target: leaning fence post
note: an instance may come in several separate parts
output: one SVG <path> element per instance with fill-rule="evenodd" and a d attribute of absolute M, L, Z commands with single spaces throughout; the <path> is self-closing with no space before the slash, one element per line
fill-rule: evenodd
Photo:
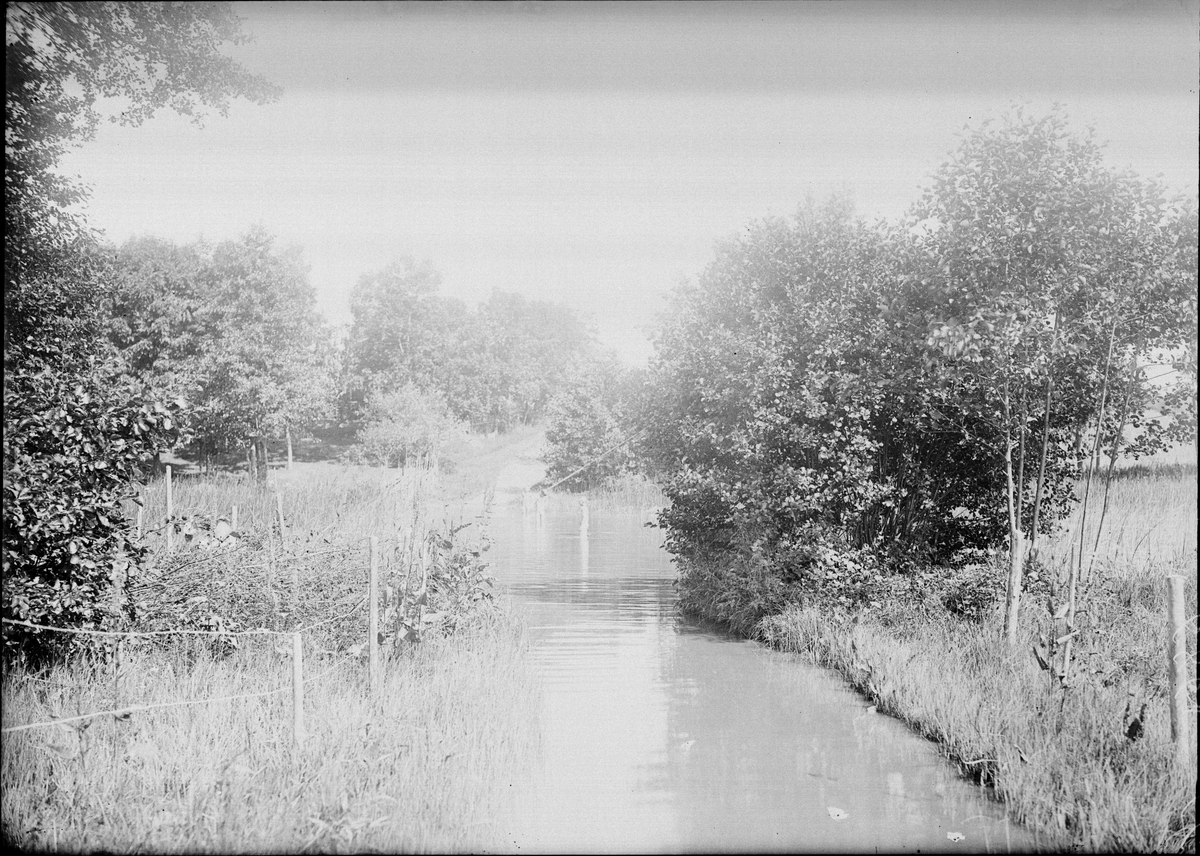
<path fill-rule="evenodd" d="M 280 621 L 280 605 L 278 596 L 275 590 L 273 580 L 276 560 L 274 543 L 268 540 L 268 560 L 264 567 L 264 581 L 273 610 L 273 626 L 278 628 Z M 295 612 L 293 608 L 293 627 L 296 623 Z"/>
<path fill-rule="evenodd" d="M 305 738 L 303 712 L 303 656 L 302 635 L 297 632 L 292 634 L 293 664 L 293 733 L 295 745 L 301 747 Z"/>
<path fill-rule="evenodd" d="M 378 599 L 378 536 L 371 536 L 369 540 L 370 555 L 368 585 L 368 649 L 369 686 L 372 693 L 376 687 L 379 656 L 377 599 Z"/>
<path fill-rule="evenodd" d="M 167 531 L 166 535 L 168 552 L 171 552 L 173 548 L 174 518 L 173 500 L 172 479 L 172 466 L 167 464 L 165 468 L 166 490 L 166 503 Z"/>
<path fill-rule="evenodd" d="M 1188 689 L 1184 581 L 1181 575 L 1173 574 L 1166 577 L 1168 601 L 1168 663 L 1171 728 L 1177 763 L 1185 771 L 1190 763 L 1190 713 L 1188 705 Z"/>
<path fill-rule="evenodd" d="M 284 519 L 283 510 L 282 498 L 280 493 L 276 492 L 275 497 L 278 522 L 281 544 L 282 549 L 286 549 L 286 544 L 287 536 Z"/>

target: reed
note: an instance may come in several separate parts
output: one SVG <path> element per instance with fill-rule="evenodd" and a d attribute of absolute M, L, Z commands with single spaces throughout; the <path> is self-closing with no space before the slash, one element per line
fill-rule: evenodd
<path fill-rule="evenodd" d="M 632 511 L 646 513 L 653 509 L 660 509 L 667 503 L 662 491 L 654 482 L 642 475 L 626 475 L 615 479 L 601 487 L 588 491 L 589 504 L 596 510 L 625 512 Z"/>

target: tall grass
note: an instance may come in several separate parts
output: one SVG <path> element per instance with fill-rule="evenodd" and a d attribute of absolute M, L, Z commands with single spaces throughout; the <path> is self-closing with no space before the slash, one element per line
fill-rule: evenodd
<path fill-rule="evenodd" d="M 270 481 L 258 482 L 242 474 L 221 473 L 207 478 L 194 474 L 173 478 L 173 505 L 176 519 L 196 517 L 207 523 L 219 516 L 229 517 L 236 504 L 239 530 L 246 533 L 270 533 L 276 529 L 276 494 L 282 499 L 285 523 L 290 534 L 301 538 L 337 535 L 344 539 L 364 538 L 372 535 L 384 537 L 412 524 L 415 516 L 428 519 L 430 502 L 438 483 L 436 471 L 420 466 L 391 469 L 328 464 L 297 464 L 293 471 L 275 470 Z M 143 526 L 154 547 L 162 547 L 166 508 L 166 480 L 157 478 L 141 490 Z M 125 507 L 131 521 L 137 518 L 137 506 L 131 501 Z"/>
<path fill-rule="evenodd" d="M 1108 652 L 1115 669 L 1096 680 L 1081 681 L 1064 691 L 1053 688 L 1023 646 L 1020 656 L 1009 656 L 1002 643 L 1002 621 L 995 615 L 980 625 L 954 621 L 927 622 L 900 637 L 872 619 L 840 620 L 812 609 L 793 608 L 760 624 L 761 637 L 776 648 L 799 653 L 838 671 L 880 707 L 942 745 L 967 774 L 994 785 L 1015 819 L 1030 826 L 1050 850 L 1071 847 L 1088 851 L 1195 852 L 1195 775 L 1174 769 L 1166 700 L 1119 666 L 1123 653 L 1157 648 L 1155 659 L 1166 663 L 1161 650 L 1165 634 L 1161 621 L 1130 622 L 1112 634 L 1121 638 Z M 1126 737 L 1130 702 L 1135 712 L 1148 700 L 1141 734 L 1135 741 Z M 1195 612 L 1195 589 L 1193 585 L 1190 609 Z"/>
<path fill-rule="evenodd" d="M 0 779 L 4 794 L 1 815 L 5 839 L 27 849 L 193 851 L 471 850 L 489 839 L 490 813 L 536 751 L 537 695 L 521 626 L 495 607 L 479 606 L 446 637 L 433 631 L 384 660 L 381 685 L 370 694 L 362 663 L 326 632 L 306 633 L 304 707 L 309 737 L 300 750 L 291 745 L 290 655 L 277 636 L 243 636 L 234 650 L 204 638 L 125 646 L 35 673 L 10 663 L 3 678 L 4 728 L 129 706 L 208 701 L 4 733 Z M 165 555 L 162 531 L 149 535 L 160 570 L 140 580 L 182 591 L 193 575 L 204 589 L 203 608 L 234 611 L 244 627 L 293 625 L 345 607 L 365 590 L 365 536 L 402 536 L 441 526 L 429 513 L 432 472 L 309 465 L 260 485 L 239 477 L 181 478 L 174 485 L 175 517 L 192 519 L 195 543 L 237 504 L 241 546 L 209 553 L 180 535 L 176 554 Z M 146 488 L 143 521 L 148 530 L 163 530 L 166 487 L 159 481 Z M 268 579 L 278 548 L 280 564 L 302 562 L 294 591 L 282 573 Z M 275 532 L 275 491 L 282 497 L 290 545 L 281 545 Z M 357 552 L 309 550 L 324 541 L 341 546 L 358 544 Z M 360 637 L 366 629 L 359 613 L 347 628 Z"/>
<path fill-rule="evenodd" d="M 1093 482 L 1092 497 L 1085 514 L 1082 506 L 1078 506 L 1041 548 L 1043 563 L 1052 568 L 1066 568 L 1071 554 L 1079 550 L 1081 535 L 1083 540 L 1085 568 L 1095 554 L 1094 566 L 1103 576 L 1131 578 L 1159 576 L 1190 564 L 1194 568 L 1197 545 L 1197 473 L 1195 464 L 1159 464 L 1137 465 L 1116 470 L 1108 492 L 1108 511 L 1100 528 L 1104 491 L 1102 479 Z"/>
<path fill-rule="evenodd" d="M 662 508 L 666 503 L 665 495 L 654 482 L 642 475 L 626 475 L 612 480 L 603 487 L 588 491 L 589 505 L 594 509 L 610 511 L 635 511 L 646 513 Z"/>
<path fill-rule="evenodd" d="M 522 658 L 525 641 L 519 627 L 498 612 L 463 637 L 431 640 L 385 666 L 381 687 L 369 695 L 361 663 L 308 654 L 307 672 L 325 676 L 306 684 L 304 703 L 309 736 L 302 749 L 292 747 L 289 693 L 135 713 L 128 719 L 101 717 L 81 732 L 67 724 L 5 735 L 2 769 L 5 795 L 2 813 L 5 839 L 25 849 L 179 852 L 464 850 L 484 842 L 500 795 L 535 751 L 536 691 Z M 290 661 L 264 641 L 221 661 L 190 650 L 132 652 L 117 665 L 99 667 L 78 661 L 43 677 L 17 669 L 6 675 L 3 692 L 5 726 L 112 708 L 133 702 L 145 704 L 253 693 L 289 685 Z"/>

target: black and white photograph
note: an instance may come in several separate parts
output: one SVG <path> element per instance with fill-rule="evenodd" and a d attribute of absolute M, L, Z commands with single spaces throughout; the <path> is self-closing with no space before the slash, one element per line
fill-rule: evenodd
<path fill-rule="evenodd" d="M 146 2 L 6 2 L 3 556 L 0 615 L 0 834 L 15 853 L 821 853 L 1196 852 L 1198 203 L 1200 196 L 1200 0 L 499 0 Z"/>

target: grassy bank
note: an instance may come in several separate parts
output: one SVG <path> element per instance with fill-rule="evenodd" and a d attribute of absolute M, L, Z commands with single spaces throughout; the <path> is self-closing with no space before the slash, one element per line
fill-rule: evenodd
<path fill-rule="evenodd" d="M 310 464 L 258 485 L 236 476 L 179 479 L 172 492 L 177 520 L 174 551 L 167 554 L 163 524 L 165 486 L 159 481 L 147 489 L 143 524 L 158 567 L 134 580 L 130 591 L 139 608 L 135 630 L 183 626 L 224 630 L 224 636 L 145 638 L 77 657 L 46 672 L 7 667 L 3 680 L 4 728 L 145 704 L 163 707 L 9 732 L 2 737 L 3 830 L 5 841 L 26 849 L 192 851 L 389 851 L 470 849 L 489 839 L 487 827 L 503 793 L 536 752 L 537 695 L 521 626 L 487 601 L 473 545 L 456 543 L 427 510 L 437 502 L 433 473 Z M 380 685 L 370 693 L 362 651 L 367 536 L 381 538 L 385 646 Z M 286 631 L 322 622 L 304 633 L 304 743 L 293 746 L 290 647 L 285 636 L 235 634 L 257 628 Z M 215 544 L 219 521 L 237 505 L 239 534 Z M 276 529 L 276 495 L 284 502 L 285 538 Z"/>
<path fill-rule="evenodd" d="M 1084 526 L 1077 514 L 1048 546 L 1043 574 L 1024 601 L 1023 645 L 1011 655 L 1004 646 L 998 605 L 1003 586 L 1003 555 L 966 575 L 940 571 L 879 583 L 877 599 L 862 609 L 802 604 L 764 568 L 696 568 L 684 577 L 682 597 L 691 610 L 738 626 L 776 648 L 801 654 L 840 673 L 880 707 L 941 744 L 966 774 L 994 785 L 1016 818 L 1036 829 L 1055 845 L 1087 850 L 1195 851 L 1195 772 L 1173 768 L 1166 690 L 1165 575 L 1185 575 L 1191 659 L 1196 649 L 1196 472 L 1194 466 L 1132 467 L 1115 480 L 1097 559 L 1084 592 L 1074 670 L 1065 688 L 1056 685 L 1039 666 L 1030 648 L 1041 634 L 1053 634 L 1045 586 L 1062 575 L 1072 540 Z M 1086 528 L 1089 547 L 1095 541 L 1095 512 Z M 1189 704 L 1197 709 L 1193 681 Z"/>
<path fill-rule="evenodd" d="M 305 686 L 305 714 L 309 735 L 302 749 L 292 748 L 289 693 L 98 718 L 85 731 L 66 725 L 5 735 L 3 761 L 5 839 L 23 849 L 175 852 L 463 850 L 483 841 L 496 799 L 531 751 L 532 685 L 522 665 L 522 632 L 501 615 L 463 637 L 430 640 L 385 668 L 381 687 L 370 696 L 360 664 L 307 653 L 307 668 L 324 677 Z M 289 685 L 290 661 L 265 643 L 220 660 L 183 651 L 135 653 L 124 659 L 119 672 L 78 663 L 40 676 L 17 670 L 6 676 L 3 695 L 6 725 L 113 708 L 130 702 L 151 704 L 256 693 Z"/>

